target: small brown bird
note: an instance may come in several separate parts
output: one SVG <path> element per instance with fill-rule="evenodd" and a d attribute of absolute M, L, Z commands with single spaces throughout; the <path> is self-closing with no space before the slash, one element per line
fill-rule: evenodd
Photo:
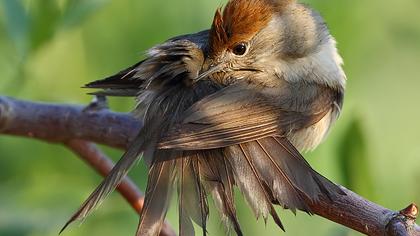
<path fill-rule="evenodd" d="M 233 194 L 235 186 L 239 188 L 257 218 L 271 216 L 279 227 L 283 226 L 273 206 L 277 204 L 292 211 L 301 210 L 310 213 L 309 203 L 324 197 L 334 198 L 338 194 L 344 194 L 337 186 L 313 170 L 298 151 L 313 149 L 323 140 L 339 114 L 341 109 L 346 78 L 341 66 L 342 60 L 337 52 L 335 40 L 330 34 L 321 16 L 313 10 L 292 0 L 230 0 L 223 10 L 217 10 L 210 30 L 176 37 L 150 49 L 146 59 L 108 78 L 90 83 L 86 87 L 103 89 L 96 94 L 115 96 L 135 96 L 139 102 L 134 112 L 145 124 L 112 171 L 89 197 L 67 224 L 87 216 L 119 183 L 133 165 L 142 157 L 150 167 L 144 205 L 136 235 L 154 236 L 159 234 L 167 211 L 173 190 L 177 188 L 179 207 L 179 235 L 194 235 L 193 222 L 201 226 L 205 235 L 208 216 L 208 195 L 211 195 L 223 221 L 234 229 L 238 235 L 242 235 L 236 212 Z"/>

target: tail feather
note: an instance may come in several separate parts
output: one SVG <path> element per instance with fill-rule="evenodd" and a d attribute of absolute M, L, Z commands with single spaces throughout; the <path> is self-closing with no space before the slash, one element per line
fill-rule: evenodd
<path fill-rule="evenodd" d="M 206 224 L 208 217 L 209 211 L 208 204 L 206 196 L 207 196 L 205 189 L 202 182 L 202 177 L 201 173 L 202 171 L 199 162 L 199 155 L 197 154 L 193 160 L 193 168 L 196 175 L 195 178 L 196 178 L 196 182 L 199 192 L 200 205 L 201 213 L 201 224 L 203 231 L 203 236 L 207 235 Z"/>
<path fill-rule="evenodd" d="M 137 138 L 136 138 L 130 147 L 124 154 L 120 160 L 117 163 L 109 174 L 94 191 L 81 206 L 66 223 L 60 231 L 60 233 L 64 231 L 71 223 L 77 220 L 82 220 L 85 218 L 102 203 L 102 202 L 118 185 L 126 175 L 130 169 L 141 157 L 141 155 L 145 141 L 141 132 Z"/>
<path fill-rule="evenodd" d="M 296 209 L 312 213 L 307 201 L 317 201 L 320 196 L 328 196 L 332 198 L 338 194 L 344 194 L 340 188 L 313 170 L 301 155 L 286 138 L 269 137 L 262 139 L 225 148 L 226 157 L 229 161 L 232 168 L 235 181 L 241 191 L 254 212 L 257 218 L 261 216 L 266 219 L 269 213 L 279 227 L 283 229 L 283 226 L 272 205 L 274 203 L 296 212 Z"/>
<path fill-rule="evenodd" d="M 187 155 L 178 159 L 178 183 L 179 205 L 179 234 L 187 236 L 190 235 L 194 235 L 194 229 L 191 221 L 193 221 L 203 228 L 203 235 L 206 235 L 206 224 L 208 213 L 208 207 L 206 197 L 200 178 L 200 172 L 196 155 Z"/>
<path fill-rule="evenodd" d="M 337 195 L 345 195 L 345 193 L 335 184 L 314 170 L 295 147 L 294 147 L 292 143 L 285 138 L 274 137 L 273 139 L 279 144 L 295 159 L 293 163 L 300 163 L 297 165 L 302 165 L 302 168 L 298 168 L 307 174 L 297 173 L 293 170 L 298 166 L 288 168 L 295 172 L 294 178 L 299 179 L 299 185 L 305 185 L 306 187 L 301 188 L 308 193 L 309 193 L 308 189 L 319 190 L 314 192 L 313 191 L 313 195 L 318 196 L 325 195 L 331 199 L 335 199 Z M 313 186 L 308 186 L 307 179 L 304 177 L 312 176 L 312 179 L 317 183 Z M 318 198 L 317 197 L 313 198 L 313 197 L 309 199 L 315 202 Z"/>
<path fill-rule="evenodd" d="M 236 182 L 258 219 L 261 215 L 266 222 L 269 213 L 277 225 L 284 231 L 284 228 L 282 223 L 271 203 L 273 198 L 272 194 L 267 191 L 267 187 L 261 178 L 261 174 L 255 168 L 253 159 L 259 157 L 251 157 L 246 149 L 241 145 L 230 146 L 226 151 L 227 155 L 232 167 Z"/>
<path fill-rule="evenodd" d="M 311 212 L 305 201 L 303 194 L 294 186 L 293 179 L 290 178 L 284 167 L 277 164 L 276 159 L 288 159 L 284 155 L 276 157 L 269 153 L 267 149 L 275 147 L 269 147 L 261 140 L 244 144 L 243 143 L 244 148 L 249 152 L 249 155 L 253 157 L 252 159 L 256 170 L 261 176 L 261 180 L 265 182 L 273 194 L 274 199 L 284 207 L 289 209 L 294 212 L 298 209 L 308 212 Z"/>
<path fill-rule="evenodd" d="M 178 160 L 178 167 L 179 171 L 178 175 L 179 181 L 178 185 L 179 211 L 179 235 L 188 236 L 194 236 L 194 229 L 191 218 L 188 213 L 188 207 L 186 206 L 188 203 L 190 193 L 195 194 L 193 188 L 192 190 L 188 189 L 192 187 L 191 180 L 194 180 L 194 176 L 192 176 L 189 167 L 189 160 L 184 157 Z"/>
<path fill-rule="evenodd" d="M 206 185 L 208 190 L 212 195 L 215 204 L 221 215 L 224 222 L 227 227 L 231 226 L 235 231 L 237 235 L 243 235 L 240 226 L 238 219 L 236 215 L 236 211 L 233 194 L 233 190 L 234 182 L 231 168 L 230 164 L 226 159 L 220 149 L 215 150 L 202 152 L 201 156 L 199 160 L 202 167 L 203 171 L 202 175 L 206 181 Z"/>
<path fill-rule="evenodd" d="M 270 198 L 268 191 L 267 193 L 266 186 L 268 185 L 264 185 L 263 181 L 256 169 L 254 164 L 254 160 L 259 158 L 257 157 L 251 158 L 245 149 L 244 149 L 242 144 L 237 145 L 239 146 L 243 154 L 246 159 L 246 161 L 252 170 L 257 180 L 257 181 L 261 187 L 263 193 L 268 206 L 269 206 L 269 211 L 272 217 L 275 222 L 283 231 L 285 230 L 283 225 L 275 210 L 270 201 L 271 200 L 273 199 L 272 195 Z"/>
<path fill-rule="evenodd" d="M 144 206 L 142 210 L 136 236 L 155 236 L 159 234 L 161 229 L 168 209 L 174 181 L 175 177 L 175 160 L 171 157 L 175 154 L 170 151 L 158 151 L 155 156 L 155 161 L 150 168 L 148 182 L 146 190 Z"/>

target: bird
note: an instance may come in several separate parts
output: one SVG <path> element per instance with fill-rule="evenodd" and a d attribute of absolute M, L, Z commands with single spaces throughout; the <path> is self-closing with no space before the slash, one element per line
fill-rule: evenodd
<path fill-rule="evenodd" d="M 293 212 L 299 210 L 312 214 L 310 204 L 324 198 L 333 200 L 344 193 L 339 187 L 314 170 L 301 154 L 314 149 L 323 141 L 340 114 L 343 105 L 346 77 L 342 67 L 343 61 L 337 50 L 336 42 L 320 14 L 308 6 L 293 0 L 229 0 L 224 7 L 217 8 L 210 28 L 199 32 L 174 37 L 149 49 L 145 59 L 109 77 L 89 83 L 85 87 L 97 90 L 91 94 L 103 96 L 134 96 L 137 102 L 133 113 L 144 125 L 110 173 L 85 201 L 64 227 L 76 220 L 84 219 L 112 192 L 129 171 L 140 159 L 144 160 L 149 170 L 144 204 L 137 229 L 136 236 L 159 236 L 173 194 L 178 193 L 179 235 L 186 236 L 195 235 L 194 224 L 201 226 L 203 235 L 207 235 L 207 222 L 209 215 L 209 201 L 212 199 L 223 223 L 238 235 L 244 235 L 236 211 L 234 192 L 240 191 L 257 219 L 262 218 L 266 221 L 270 216 L 283 231 L 284 227 L 274 207 L 278 205 Z"/>

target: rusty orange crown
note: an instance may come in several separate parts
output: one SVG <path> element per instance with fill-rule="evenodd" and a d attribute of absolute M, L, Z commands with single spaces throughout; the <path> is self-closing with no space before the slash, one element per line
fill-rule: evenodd
<path fill-rule="evenodd" d="M 230 0 L 225 7 L 223 11 L 219 8 L 216 12 L 214 18 L 210 32 L 210 53 L 214 55 L 221 51 L 231 47 L 235 44 L 242 41 L 246 41 L 253 37 L 256 33 L 266 26 L 271 19 L 274 13 L 279 12 L 286 6 L 295 1 L 291 0 Z"/>

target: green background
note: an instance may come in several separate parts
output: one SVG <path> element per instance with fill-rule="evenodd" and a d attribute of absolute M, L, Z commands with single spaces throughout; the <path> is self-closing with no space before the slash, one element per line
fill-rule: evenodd
<path fill-rule="evenodd" d="M 304 154 L 316 170 L 331 179 L 382 205 L 392 209 L 400 209 L 412 202 L 420 203 L 420 104 L 420 21 L 419 17 L 420 0 L 383 1 L 379 0 L 307 0 L 306 2 L 321 12 L 338 42 L 339 49 L 344 59 L 348 82 L 343 113 L 326 141 L 315 152 Z M 196 0 L 0 0 L 0 94 L 28 100 L 61 103 L 87 104 L 91 99 L 80 86 L 88 82 L 111 74 L 141 59 L 146 49 L 175 35 L 198 31 L 210 26 L 214 10 L 225 1 Z M 100 177 L 64 147 L 22 138 L 0 136 L 0 235 L 55 236 L 71 214 L 100 181 Z M 289 211 L 278 210 L 285 223 L 287 234 L 281 233 L 270 219 L 266 226 L 262 220 L 256 221 L 242 199 L 238 196 L 239 215 L 245 235 L 357 235 L 359 234 L 320 217 L 298 213 L 296 217 Z M 134 235 L 139 218 L 118 194 L 114 192 L 100 208 L 79 227 L 75 225 L 64 232 L 63 236 L 91 235 Z M 141 188 L 145 187 L 147 170 L 141 164 L 129 174 Z M 223 229 L 216 212 L 212 211 L 209 227 L 209 235 L 223 235 Z M 129 111 L 133 104 L 131 99 L 111 99 L 111 109 L 121 111 Z M 177 208 L 173 203 L 167 219 L 177 229 Z M 120 157 L 121 151 L 104 147 L 105 151 L 115 160 Z"/>

